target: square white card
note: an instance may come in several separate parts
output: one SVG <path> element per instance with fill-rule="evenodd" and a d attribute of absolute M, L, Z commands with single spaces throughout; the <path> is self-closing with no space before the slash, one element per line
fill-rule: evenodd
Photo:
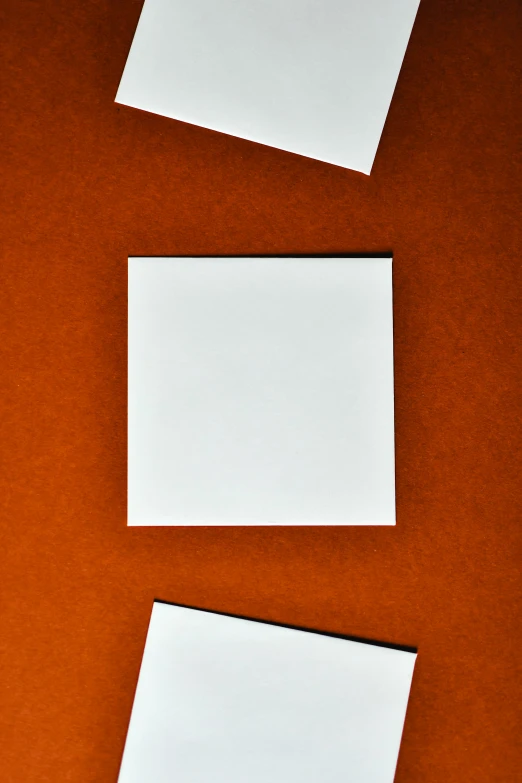
<path fill-rule="evenodd" d="M 395 523 L 392 279 L 392 258 L 129 258 L 128 469 L 128 521 L 130 525 L 390 525 Z"/>
<path fill-rule="evenodd" d="M 146 0 L 116 97 L 120 103 L 370 174 L 371 169 L 420 0 Z"/>
<path fill-rule="evenodd" d="M 332 783 L 392 783 L 394 777 L 416 655 L 412 652 L 384 647 L 155 602 L 148 634 L 118 783 Z"/>

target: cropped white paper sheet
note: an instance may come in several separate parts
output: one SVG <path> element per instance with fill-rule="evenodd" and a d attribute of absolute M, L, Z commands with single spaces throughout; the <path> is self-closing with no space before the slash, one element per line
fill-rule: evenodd
<path fill-rule="evenodd" d="M 416 653 L 155 602 L 152 613 L 118 783 L 319 783 L 393 783 L 415 662 Z"/>
<path fill-rule="evenodd" d="M 129 258 L 128 339 L 128 524 L 133 525 L 391 525 L 395 523 L 392 258 Z"/>
<path fill-rule="evenodd" d="M 420 0 L 146 0 L 115 100 L 120 103 L 369 174 L 373 163 Z"/>

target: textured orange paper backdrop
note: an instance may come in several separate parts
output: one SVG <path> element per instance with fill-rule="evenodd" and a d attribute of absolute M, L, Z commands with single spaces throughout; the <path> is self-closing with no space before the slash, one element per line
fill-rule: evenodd
<path fill-rule="evenodd" d="M 510 783 L 520 778 L 520 524 L 520 424 L 521 257 L 520 86 L 521 8 L 518 0 L 423 0 L 371 177 L 115 105 L 113 101 L 140 11 L 141 0 L 3 0 L 2 239 L 0 331 L 2 568 L 0 737 L 3 781 L 11 783 L 116 783 L 153 598 L 417 646 L 419 654 L 396 779 L 398 783 Z M 128 254 L 243 254 L 380 251 L 394 251 L 398 525 L 392 529 L 126 529 L 126 260 Z"/>

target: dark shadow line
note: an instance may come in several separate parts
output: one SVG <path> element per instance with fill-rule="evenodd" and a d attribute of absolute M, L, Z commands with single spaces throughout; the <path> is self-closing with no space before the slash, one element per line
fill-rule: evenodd
<path fill-rule="evenodd" d="M 393 252 L 388 250 L 387 251 L 365 252 L 315 253 L 308 254 L 304 253 L 256 254 L 251 255 L 241 254 L 217 255 L 200 254 L 190 255 L 150 254 L 142 255 L 129 255 L 128 258 L 179 258 L 188 259 L 192 258 L 196 259 L 200 258 L 219 259 L 235 258 L 240 259 L 269 258 L 369 258 L 393 258 Z"/>
<path fill-rule="evenodd" d="M 418 650 L 416 647 L 375 640 L 333 632 L 321 630 L 262 619 L 194 606 L 184 604 L 155 598 L 154 602 L 178 607 L 206 613 L 219 615 L 232 618 L 298 631 L 355 642 L 416 654 Z"/>

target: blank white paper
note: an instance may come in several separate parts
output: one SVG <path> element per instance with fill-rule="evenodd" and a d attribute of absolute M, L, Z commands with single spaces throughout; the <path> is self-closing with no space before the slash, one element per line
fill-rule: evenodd
<path fill-rule="evenodd" d="M 382 783 L 393 782 L 416 657 L 414 653 L 155 602 L 149 628 L 118 783 Z"/>
<path fill-rule="evenodd" d="M 392 275 L 392 258 L 129 258 L 128 309 L 128 519 L 129 525 L 394 525 L 395 521 Z"/>
<path fill-rule="evenodd" d="M 120 103 L 369 174 L 372 166 L 420 0 L 146 0 L 115 100 Z"/>

